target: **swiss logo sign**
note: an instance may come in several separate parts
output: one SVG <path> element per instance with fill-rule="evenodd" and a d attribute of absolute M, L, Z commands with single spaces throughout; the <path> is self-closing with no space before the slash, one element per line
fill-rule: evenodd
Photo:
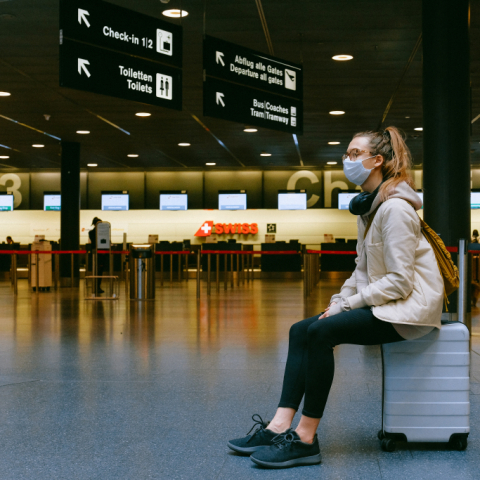
<path fill-rule="evenodd" d="M 213 221 L 205 221 L 203 224 L 195 234 L 195 236 L 202 237 L 207 237 L 214 233 L 218 235 L 223 234 L 244 234 L 242 235 L 254 234 L 254 235 L 258 233 L 258 225 L 255 223 L 250 224 L 246 223 L 216 223 L 215 225 Z"/>

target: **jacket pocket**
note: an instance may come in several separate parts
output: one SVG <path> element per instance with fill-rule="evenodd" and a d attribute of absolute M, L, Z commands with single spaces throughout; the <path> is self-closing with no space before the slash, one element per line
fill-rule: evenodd
<path fill-rule="evenodd" d="M 386 268 L 384 258 L 384 246 L 383 241 L 379 243 L 371 244 L 366 246 L 367 264 L 367 270 L 369 278 L 374 281 L 386 275 Z"/>

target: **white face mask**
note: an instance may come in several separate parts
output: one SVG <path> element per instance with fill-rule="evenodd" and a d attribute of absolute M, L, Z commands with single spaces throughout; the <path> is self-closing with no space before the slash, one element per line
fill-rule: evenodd
<path fill-rule="evenodd" d="M 343 165 L 343 169 L 344 173 L 348 180 L 356 185 L 361 186 L 368 178 L 371 172 L 374 168 L 370 169 L 366 169 L 363 165 L 363 161 L 370 159 L 375 157 L 373 156 L 362 160 L 352 161 L 348 158 L 344 160 Z"/>

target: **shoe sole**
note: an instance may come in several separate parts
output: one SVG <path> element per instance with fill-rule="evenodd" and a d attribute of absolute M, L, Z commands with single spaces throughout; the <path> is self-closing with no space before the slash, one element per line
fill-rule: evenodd
<path fill-rule="evenodd" d="M 278 462 L 276 463 L 259 460 L 253 457 L 250 457 L 251 460 L 258 465 L 266 468 L 275 469 L 287 468 L 291 467 L 300 466 L 306 466 L 315 465 L 321 463 L 321 454 L 317 454 L 317 455 L 295 459 L 290 460 L 283 462 Z"/>
<path fill-rule="evenodd" d="M 230 443 L 231 442 L 227 442 L 227 446 L 234 451 L 245 455 L 250 455 L 263 448 L 269 446 L 269 445 L 260 446 L 245 448 L 239 447 Z"/>

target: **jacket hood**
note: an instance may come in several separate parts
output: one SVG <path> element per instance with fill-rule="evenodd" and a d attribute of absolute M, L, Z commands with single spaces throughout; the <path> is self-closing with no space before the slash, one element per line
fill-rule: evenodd
<path fill-rule="evenodd" d="M 407 183 L 403 181 L 397 185 L 393 191 L 389 193 L 388 199 L 393 198 L 400 198 L 410 202 L 415 207 L 415 211 L 421 209 L 423 203 L 421 199 L 418 195 Z M 374 200 L 370 209 L 363 217 L 367 217 L 378 207 L 381 202 L 380 195 L 378 195 Z"/>

